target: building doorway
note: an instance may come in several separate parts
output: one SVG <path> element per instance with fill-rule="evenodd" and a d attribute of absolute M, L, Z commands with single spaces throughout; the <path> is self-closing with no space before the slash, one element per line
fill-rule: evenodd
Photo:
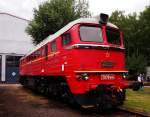
<path fill-rule="evenodd" d="M 19 61 L 21 57 L 22 56 L 15 56 L 7 55 L 6 58 L 6 82 L 9 83 L 18 83 L 19 73 Z"/>
<path fill-rule="evenodd" d="M 2 70 L 2 56 L 0 54 L 0 78 L 1 80 Z"/>

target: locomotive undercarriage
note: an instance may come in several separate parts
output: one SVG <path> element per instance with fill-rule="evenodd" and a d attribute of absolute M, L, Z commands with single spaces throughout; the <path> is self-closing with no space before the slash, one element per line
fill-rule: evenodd
<path fill-rule="evenodd" d="M 103 110 L 103 109 L 107 109 L 113 107 L 113 108 L 117 106 L 122 104 L 125 99 L 125 90 L 119 90 L 111 88 L 113 86 L 109 85 L 97 85 L 99 86 L 95 89 L 97 90 L 92 90 L 88 92 L 85 94 L 80 94 L 72 95 L 66 82 L 64 78 L 60 77 L 54 78 L 58 80 L 55 80 L 54 82 L 53 78 L 49 77 L 45 78 L 41 77 L 21 77 L 20 79 L 20 83 L 26 87 L 30 88 L 37 92 L 48 95 L 49 96 L 55 99 L 61 99 L 66 102 L 70 104 L 75 104 L 75 103 L 80 105 L 84 108 L 95 108 Z"/>
<path fill-rule="evenodd" d="M 89 91 L 88 93 L 84 94 L 75 95 L 75 97 L 76 101 L 81 104 L 83 108 L 86 108 L 93 107 L 97 108 L 101 110 L 108 109 L 113 107 L 113 108 L 122 104 L 123 104 L 123 103 L 125 99 L 125 90 L 118 90 L 111 88 L 111 85 L 99 85 L 96 90 Z"/>
<path fill-rule="evenodd" d="M 70 91 L 68 86 L 64 78 L 60 76 L 59 78 L 58 75 L 55 79 L 57 80 L 53 80 L 54 77 L 29 77 L 31 78 L 27 77 L 21 77 L 19 82 L 24 86 L 33 90 L 39 93 L 47 95 L 50 97 L 54 98 L 55 99 L 61 99 L 66 102 L 69 103 L 73 103 L 75 102 L 73 96 Z"/>

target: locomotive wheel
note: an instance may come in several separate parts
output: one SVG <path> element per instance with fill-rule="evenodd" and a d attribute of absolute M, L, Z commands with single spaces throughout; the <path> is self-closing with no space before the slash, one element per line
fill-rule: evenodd
<path fill-rule="evenodd" d="M 55 99 L 60 99 L 64 101 L 64 102 L 69 104 L 72 105 L 76 104 L 77 105 L 76 101 L 75 101 L 74 97 L 71 92 L 68 85 L 67 86 L 67 82 L 61 77 L 60 78 L 48 77 L 49 78 L 45 77 L 38 78 L 36 77 L 30 77 L 30 79 L 28 82 L 27 78 L 24 77 L 20 79 L 20 81 L 23 85 L 24 86 L 31 89 L 36 92 L 42 94 L 46 94 L 46 95 Z"/>
<path fill-rule="evenodd" d="M 20 76 L 19 83 L 20 81 L 21 85 L 26 86 L 28 85 L 28 81 L 26 77 Z"/>
<path fill-rule="evenodd" d="M 40 83 L 37 87 L 37 90 L 38 92 L 43 94 L 45 91 L 44 85 Z"/>
<path fill-rule="evenodd" d="M 72 105 L 76 102 L 75 101 L 71 92 L 66 82 L 67 81 L 65 81 L 61 79 L 62 80 L 54 81 L 56 82 L 50 81 L 49 80 L 48 89 L 48 95 L 53 98 L 54 97 L 56 99 L 60 99 L 64 101 L 64 102 Z"/>
<path fill-rule="evenodd" d="M 113 106 L 109 103 L 107 102 L 111 102 L 110 99 L 111 101 L 110 96 L 111 95 L 104 95 L 98 98 L 98 104 L 96 105 L 97 111 L 101 112 L 107 109 L 113 108 L 111 107 Z"/>

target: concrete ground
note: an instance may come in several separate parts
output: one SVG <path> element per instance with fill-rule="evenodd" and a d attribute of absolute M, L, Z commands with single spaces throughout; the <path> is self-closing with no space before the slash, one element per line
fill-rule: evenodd
<path fill-rule="evenodd" d="M 25 88 L 18 84 L 0 84 L 0 117 L 123 117 L 130 116 L 130 114 L 126 113 L 122 113 L 118 111 L 114 110 L 102 113 L 98 113 L 91 111 L 83 110 L 80 108 L 72 107 L 60 101 L 48 98 L 48 97 L 37 94 L 36 94 L 30 90 Z"/>

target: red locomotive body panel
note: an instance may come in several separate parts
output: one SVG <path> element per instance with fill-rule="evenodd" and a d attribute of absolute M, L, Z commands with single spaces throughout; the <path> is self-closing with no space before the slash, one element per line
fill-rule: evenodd
<path fill-rule="evenodd" d="M 38 79 L 40 77 L 47 79 L 52 78 L 52 76 L 54 81 L 59 77 L 63 77 L 66 81 L 72 94 L 76 95 L 81 94 L 86 94 L 91 91 L 96 90 L 99 85 L 107 85 L 118 90 L 122 90 L 126 88 L 128 84 L 123 78 L 123 73 L 127 72 L 125 68 L 125 55 L 123 43 L 122 34 L 119 29 L 112 26 L 103 25 L 91 23 L 81 23 L 81 22 L 73 25 L 63 33 L 51 41 L 49 41 L 40 47 L 24 57 L 20 61 L 20 77 L 26 77 L 29 79 L 34 77 Z M 115 40 L 114 37 L 119 38 L 119 40 Z M 94 40 L 87 40 L 93 37 Z M 117 42 L 112 42 L 114 41 L 110 39 L 112 38 Z M 98 37 L 102 40 L 97 40 Z"/>

